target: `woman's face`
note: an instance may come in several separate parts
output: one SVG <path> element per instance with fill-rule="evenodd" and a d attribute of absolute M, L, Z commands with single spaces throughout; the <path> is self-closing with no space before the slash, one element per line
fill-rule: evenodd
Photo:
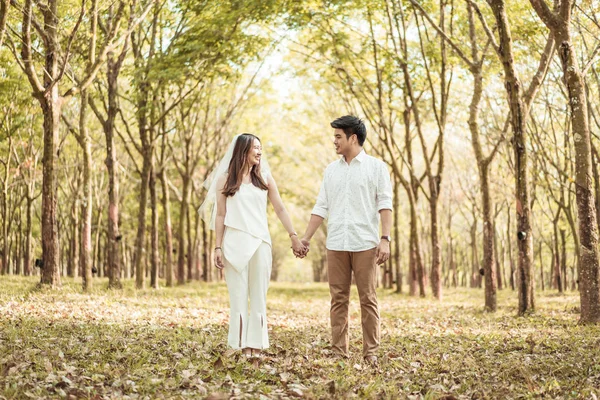
<path fill-rule="evenodd" d="M 255 166 L 260 164 L 260 161 L 262 153 L 262 147 L 260 141 L 254 137 L 252 146 L 249 151 L 247 157 L 247 161 L 251 168 Z"/>

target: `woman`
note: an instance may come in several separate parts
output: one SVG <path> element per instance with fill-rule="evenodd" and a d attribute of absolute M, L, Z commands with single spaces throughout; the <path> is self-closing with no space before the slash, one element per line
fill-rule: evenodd
<path fill-rule="evenodd" d="M 235 349 L 242 349 L 243 354 L 250 356 L 258 356 L 262 350 L 269 347 L 266 312 L 266 297 L 271 271 L 272 262 L 271 243 L 266 214 L 267 198 L 271 201 L 278 217 L 290 236 L 294 254 L 304 254 L 306 250 L 294 230 L 289 216 L 280 197 L 275 181 L 270 173 L 266 160 L 262 155 L 261 141 L 252 134 L 245 133 L 235 137 L 226 155 L 212 176 L 209 191 L 203 208 L 213 195 L 216 202 L 216 214 L 213 209 L 214 228 L 216 232 L 216 246 L 214 252 L 214 261 L 217 268 L 224 269 L 230 300 L 230 321 L 228 337 L 228 345 Z M 250 303 L 250 313 L 248 309 L 248 299 Z"/>

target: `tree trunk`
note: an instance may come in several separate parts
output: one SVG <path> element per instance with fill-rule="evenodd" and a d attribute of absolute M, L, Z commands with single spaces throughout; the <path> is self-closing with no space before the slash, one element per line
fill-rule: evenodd
<path fill-rule="evenodd" d="M 587 112 L 587 100 L 584 87 L 584 79 L 581 73 L 570 35 L 570 22 L 568 18 L 560 29 L 555 30 L 555 39 L 559 46 L 558 52 L 561 60 L 571 108 L 571 121 L 574 140 L 575 158 L 575 177 L 580 243 L 579 274 L 581 315 L 580 322 L 585 323 L 600 323 L 600 273 L 598 239 L 598 222 L 596 218 L 596 213 L 591 164 L 591 146 Z M 571 5 L 573 1 L 563 0 Z"/>
<path fill-rule="evenodd" d="M 503 287 L 503 280 L 502 278 L 503 274 L 502 269 L 503 263 L 501 260 L 498 243 L 498 233 L 496 229 L 496 222 L 494 219 L 494 249 L 496 272 L 497 288 L 502 291 Z"/>
<path fill-rule="evenodd" d="M 32 209 L 33 199 L 31 193 L 29 193 L 26 200 L 26 233 L 25 231 L 26 238 L 25 247 L 24 268 L 26 277 L 32 275 L 32 259 L 31 255 L 32 247 Z"/>
<path fill-rule="evenodd" d="M 426 162 L 427 168 L 429 187 L 429 192 L 431 231 L 430 233 L 431 237 L 432 252 L 431 257 L 431 285 L 434 298 L 442 300 L 442 283 L 441 278 L 442 274 L 441 247 L 439 239 L 438 218 L 438 205 L 441 188 L 444 164 L 444 138 L 447 119 L 447 115 L 448 95 L 450 86 L 447 80 L 447 57 L 446 42 L 444 38 L 440 36 L 440 51 L 441 55 L 440 66 L 440 115 L 438 123 L 439 134 L 438 137 L 438 168 L 435 176 L 428 161 Z M 440 28 L 445 31 L 445 18 L 446 0 L 440 0 Z M 430 156 L 425 153 L 424 156 L 427 160 Z M 416 111 L 418 107 L 414 105 Z"/>
<path fill-rule="evenodd" d="M 516 288 L 515 275 L 515 270 L 513 254 L 512 246 L 511 233 L 511 213 L 509 208 L 508 213 L 508 219 L 506 236 L 508 248 L 508 255 L 510 267 L 510 280 L 509 278 L 511 289 L 513 292 Z"/>
<path fill-rule="evenodd" d="M 439 241 L 438 218 L 438 205 L 439 193 L 438 195 L 439 188 L 436 183 L 438 179 L 433 179 L 434 183 L 430 184 L 430 202 L 431 242 L 432 246 L 431 263 L 431 284 L 433 296 L 438 300 L 442 300 L 441 262 L 441 247 Z"/>
<path fill-rule="evenodd" d="M 203 275 L 206 282 L 211 281 L 210 267 L 211 263 L 209 253 L 210 255 L 209 248 L 210 244 L 208 240 L 207 229 L 207 225 L 203 219 L 200 221 L 201 227 L 202 254 Z"/>
<path fill-rule="evenodd" d="M 81 230 L 81 254 L 80 258 L 84 292 L 91 292 L 92 284 L 92 265 L 91 260 L 92 244 L 91 240 L 92 218 L 92 191 L 91 180 L 92 162 L 91 145 L 87 127 L 87 117 L 88 95 L 87 90 L 83 90 L 81 96 L 78 140 L 82 149 L 83 161 L 82 199 L 81 206 L 82 225 Z"/>
<path fill-rule="evenodd" d="M 481 67 L 475 47 L 473 50 L 475 61 L 477 65 L 472 71 L 474 82 L 474 87 L 469 110 L 469 119 L 468 123 L 471 134 L 471 140 L 476 158 L 479 175 L 482 199 L 483 217 L 483 267 L 485 283 L 485 311 L 494 312 L 497 310 L 497 280 L 495 262 L 494 245 L 495 231 L 492 213 L 493 207 L 490 193 L 489 180 L 489 169 L 491 158 L 484 157 L 480 140 L 479 123 L 478 125 L 479 106 L 483 91 L 483 77 L 481 73 Z M 471 240 L 475 240 L 474 235 Z M 479 274 L 479 270 L 475 273 Z"/>
<path fill-rule="evenodd" d="M 454 288 L 458 288 L 458 276 L 457 265 L 456 254 L 456 250 L 453 245 L 452 248 L 452 264 L 451 264 L 453 276 L 452 279 L 452 284 Z"/>
<path fill-rule="evenodd" d="M 8 188 L 10 184 L 9 180 L 11 165 L 12 142 L 9 137 L 10 144 L 8 154 L 9 154 L 8 159 L 5 165 L 5 174 L 3 182 L 2 201 L 2 255 L 1 253 L 2 264 L 0 270 L 0 275 L 5 275 L 9 274 L 9 235 L 10 231 L 9 228 L 9 213 L 8 206 L 9 192 Z"/>
<path fill-rule="evenodd" d="M 411 231 L 409 235 L 409 247 L 408 251 L 409 257 L 409 272 L 408 276 L 409 282 L 409 296 L 416 296 L 417 292 L 417 287 L 418 283 L 417 274 L 416 259 L 414 249 L 414 243 L 413 245 L 414 239 Z"/>
<path fill-rule="evenodd" d="M 515 68 L 511 33 L 504 0 L 489 0 L 497 25 L 500 40 L 498 51 L 505 75 L 505 83 L 510 111 L 510 115 L 513 132 L 513 145 L 515 156 L 517 228 L 518 248 L 518 271 L 519 275 L 518 290 L 519 303 L 518 310 L 519 316 L 533 311 L 535 307 L 534 298 L 534 282 L 532 273 L 533 261 L 533 242 L 532 237 L 530 199 L 528 179 L 527 157 L 527 140 L 525 126 L 525 110 L 522 99 L 522 87 Z"/>
<path fill-rule="evenodd" d="M 562 272 L 563 282 L 563 286 L 565 290 L 568 290 L 567 267 L 566 244 L 565 233 L 565 229 L 560 229 L 561 241 L 561 259 L 560 263 Z"/>
<path fill-rule="evenodd" d="M 600 162 L 600 156 L 596 148 L 593 143 L 591 143 L 592 155 L 592 167 L 594 179 L 595 195 L 596 204 L 595 202 L 596 212 L 596 218 L 600 230 L 600 174 L 598 170 L 598 165 Z M 598 82 L 599 86 L 600 88 L 600 82 Z"/>
<path fill-rule="evenodd" d="M 190 281 L 194 279 L 197 280 L 199 279 L 199 271 L 195 270 L 196 263 L 194 262 L 195 258 L 195 254 L 194 243 L 192 236 L 192 219 L 189 210 L 189 198 L 188 203 L 186 207 L 186 223 L 187 245 L 187 266 L 188 280 Z"/>
<path fill-rule="evenodd" d="M 172 255 L 173 253 L 172 230 L 172 225 L 170 211 L 170 204 L 169 189 L 167 183 L 167 178 L 165 169 L 163 167 L 160 174 L 160 178 L 162 190 L 162 199 L 165 224 L 166 266 L 165 275 L 167 287 L 172 287 L 174 282 L 174 275 Z"/>
<path fill-rule="evenodd" d="M 553 287 L 558 289 L 559 293 L 563 293 L 563 283 L 561 277 L 560 261 L 559 250 L 559 243 L 558 226 L 560 211 L 556 216 L 553 222 L 553 257 L 552 261 L 554 278 L 553 281 Z"/>
<path fill-rule="evenodd" d="M 101 253 L 101 246 L 100 241 L 101 243 L 102 227 L 101 225 L 102 221 L 102 215 L 103 211 L 100 207 L 97 212 L 96 228 L 94 244 L 93 257 L 92 255 L 93 262 L 92 269 L 92 273 L 96 273 L 98 277 L 102 277 L 101 267 L 102 269 L 101 261 L 102 259 L 100 255 Z"/>
<path fill-rule="evenodd" d="M 545 290 L 544 275 L 544 267 L 543 260 L 542 247 L 542 243 L 541 240 L 538 244 L 538 254 L 540 265 L 540 278 L 541 290 L 543 291 Z"/>
<path fill-rule="evenodd" d="M 415 207 L 414 200 L 410 191 L 407 192 L 409 196 L 410 210 L 411 215 L 410 220 L 410 252 L 412 260 L 412 272 L 410 294 L 412 295 L 416 295 L 416 289 L 417 283 L 419 288 L 419 294 L 421 297 L 425 297 L 425 287 L 423 270 L 418 229 L 418 219 Z"/>
<path fill-rule="evenodd" d="M 116 167 L 117 160 L 114 140 L 115 120 L 118 110 L 117 98 L 118 94 L 118 84 L 117 80 L 120 69 L 120 62 L 114 63 L 112 52 L 108 54 L 107 65 L 108 70 L 107 75 L 108 91 L 107 89 L 108 103 L 107 118 L 104 124 L 104 130 L 106 142 L 106 149 L 107 153 L 105 164 L 107 168 L 108 178 L 108 217 L 107 222 L 108 232 L 107 255 L 107 267 L 109 271 L 109 288 L 118 289 L 122 289 L 121 278 L 121 263 L 119 258 L 121 241 L 122 237 L 119 231 L 119 184 Z"/>
<path fill-rule="evenodd" d="M 394 248 L 393 257 L 395 268 L 396 282 L 396 293 L 402 293 L 402 274 L 400 262 L 401 262 L 400 251 L 400 239 L 399 232 L 400 234 L 399 226 L 400 220 L 399 215 L 400 211 L 399 196 L 399 184 L 397 178 L 394 178 L 394 184 L 393 210 L 394 216 L 393 220 L 394 236 Z"/>
<path fill-rule="evenodd" d="M 143 164 L 141 176 L 140 189 L 140 195 L 138 213 L 138 226 L 135 246 L 134 265 L 136 284 L 136 288 L 143 289 L 145 281 L 145 270 L 144 265 L 142 262 L 145 257 L 146 250 L 145 247 L 146 220 L 147 195 L 151 170 L 150 160 L 146 154 L 144 154 Z"/>
<path fill-rule="evenodd" d="M 73 196 L 73 203 L 71 212 L 72 214 L 72 222 L 71 245 L 71 259 L 69 263 L 69 276 L 74 277 L 79 276 L 80 260 L 79 262 L 81 236 L 80 235 L 79 210 L 80 208 L 78 196 Z"/>
<path fill-rule="evenodd" d="M 151 235 L 151 287 L 157 289 L 158 289 L 159 268 L 159 250 L 158 227 L 159 223 L 158 214 L 158 205 L 156 189 L 156 181 L 155 166 L 152 164 L 150 176 L 149 185 L 151 204 L 151 214 L 152 218 Z"/>
<path fill-rule="evenodd" d="M 182 199 L 180 205 L 180 209 L 178 233 L 178 255 L 177 276 L 178 284 L 181 285 L 185 283 L 186 277 L 186 248 L 185 244 L 187 216 L 189 192 L 189 181 L 187 176 L 183 176 L 182 195 Z M 187 280 L 191 280 L 190 275 Z"/>
<path fill-rule="evenodd" d="M 471 262 L 470 260 L 471 268 L 471 272 L 470 287 L 475 288 L 480 287 L 480 279 L 479 270 L 478 255 L 477 234 L 477 221 L 474 213 L 474 220 L 471 226 L 470 231 L 470 237 L 471 241 L 470 245 L 471 249 Z"/>
<path fill-rule="evenodd" d="M 54 169 L 55 165 L 56 148 L 58 141 L 59 123 L 62 101 L 58 94 L 58 85 L 52 85 L 51 89 L 43 95 L 40 101 L 44 118 L 43 125 L 44 138 L 43 153 L 42 209 L 42 233 L 42 259 L 43 265 L 40 284 L 55 287 L 61 286 L 59 255 L 58 228 L 57 223 L 57 191 L 56 174 Z M 54 71 L 57 67 L 53 59 L 59 55 L 51 54 L 46 57 L 46 67 Z M 54 23 L 59 22 L 54 18 Z M 56 4 L 54 10 L 56 13 Z"/>
<path fill-rule="evenodd" d="M 574 0 L 563 0 L 555 11 L 550 10 L 547 4 L 540 0 L 529 0 L 538 15 L 550 30 L 558 47 L 558 51 L 563 71 L 563 80 L 566 86 L 571 110 L 571 122 L 575 154 L 575 177 L 577 208 L 579 221 L 578 266 L 581 312 L 580 323 L 600 323 L 600 258 L 598 244 L 598 224 L 595 203 L 592 173 L 592 151 L 589 127 L 587 96 L 586 98 L 584 77 L 578 63 L 577 55 L 574 49 L 570 31 L 572 11 L 574 7 Z"/>
<path fill-rule="evenodd" d="M 18 221 L 17 238 L 17 244 L 14 249 L 15 269 L 15 275 L 23 275 L 22 260 L 23 260 L 22 256 L 23 252 L 22 252 L 24 245 L 23 246 L 22 223 L 22 209 L 19 205 Z"/>

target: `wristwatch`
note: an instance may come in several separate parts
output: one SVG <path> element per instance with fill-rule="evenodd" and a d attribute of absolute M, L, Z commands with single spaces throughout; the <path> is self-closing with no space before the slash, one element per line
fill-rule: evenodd
<path fill-rule="evenodd" d="M 388 235 L 389 236 L 384 236 L 386 235 L 382 236 L 381 235 L 381 239 L 384 239 L 388 241 L 389 242 L 393 241 L 392 240 L 392 237 Z"/>

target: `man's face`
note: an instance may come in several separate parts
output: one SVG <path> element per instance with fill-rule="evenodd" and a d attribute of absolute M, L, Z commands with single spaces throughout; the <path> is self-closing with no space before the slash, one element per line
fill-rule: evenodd
<path fill-rule="evenodd" d="M 346 135 L 342 129 L 334 129 L 334 144 L 337 154 L 344 155 L 350 150 L 352 145 L 352 141 L 355 137 L 355 135 L 351 135 L 349 140 Z"/>

